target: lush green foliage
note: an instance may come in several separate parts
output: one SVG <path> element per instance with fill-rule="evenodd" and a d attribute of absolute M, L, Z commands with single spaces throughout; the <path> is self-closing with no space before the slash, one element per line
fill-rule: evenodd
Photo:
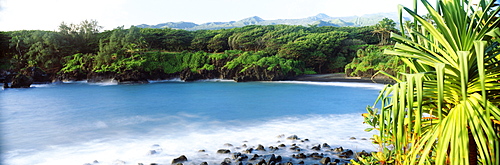
<path fill-rule="evenodd" d="M 393 46 L 385 46 L 369 45 L 362 49 L 358 49 L 357 56 L 353 59 L 351 63 L 347 64 L 345 67 L 346 70 L 350 70 L 350 76 L 361 76 L 368 71 L 383 71 L 393 76 L 397 76 L 399 72 L 400 73 L 404 72 L 405 68 L 404 66 L 397 56 L 390 56 L 383 53 L 385 49 L 392 49 Z"/>
<path fill-rule="evenodd" d="M 484 164 L 493 165 L 500 164 L 500 133 L 499 129 L 500 111 L 500 72 L 499 57 L 500 51 L 499 42 L 500 36 L 499 21 L 496 17 L 500 9 L 495 7 L 494 1 L 482 0 L 473 5 L 471 1 L 461 0 L 439 0 L 437 6 L 433 7 L 425 0 L 421 0 L 422 4 L 427 10 L 430 17 L 424 18 L 412 10 L 403 7 L 402 10 L 412 15 L 416 22 L 401 35 L 393 34 L 392 38 L 398 42 L 392 50 L 386 50 L 384 54 L 398 56 L 409 69 L 408 73 L 394 85 L 387 85 L 380 95 L 376 102 L 381 104 L 380 109 L 369 107 L 364 121 L 380 131 L 374 136 L 375 142 L 380 145 L 379 152 L 374 153 L 372 158 L 360 159 L 361 163 L 369 164 L 373 163 L 390 164 Z"/>
<path fill-rule="evenodd" d="M 226 58 L 231 58 L 223 62 L 230 62 L 226 66 L 231 68 L 235 67 L 248 68 L 254 66 L 264 67 L 269 69 L 276 68 L 286 72 L 291 71 L 298 73 L 320 73 L 343 72 L 344 66 L 356 56 L 356 51 L 368 43 L 379 43 L 380 39 L 371 33 L 376 27 L 331 27 L 275 25 L 261 26 L 254 25 L 231 29 L 190 31 L 170 29 L 155 29 L 132 27 L 128 29 L 122 27 L 98 33 L 100 28 L 95 21 L 84 21 L 79 24 L 61 24 L 58 31 L 17 31 L 0 34 L 1 45 L 7 49 L 2 49 L 2 68 L 8 68 L 16 70 L 32 66 L 39 67 L 51 73 L 62 73 L 79 72 L 83 73 L 98 72 L 123 72 L 127 70 L 135 70 L 146 71 L 161 70 L 167 73 L 176 73 L 188 68 L 193 71 L 201 69 L 212 70 L 216 67 L 211 63 L 214 59 L 219 60 Z"/>

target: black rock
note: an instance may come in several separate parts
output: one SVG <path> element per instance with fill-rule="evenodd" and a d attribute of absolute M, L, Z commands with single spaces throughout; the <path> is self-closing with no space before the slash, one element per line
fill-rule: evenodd
<path fill-rule="evenodd" d="M 257 148 L 255 149 L 261 151 L 266 151 L 264 148 L 264 146 L 259 144 Z"/>
<path fill-rule="evenodd" d="M 299 140 L 300 138 L 299 139 L 297 135 L 293 135 L 286 138 L 289 140 Z"/>
<path fill-rule="evenodd" d="M 171 164 L 174 164 L 181 163 L 189 160 L 187 158 L 185 155 L 181 155 L 180 157 L 173 159 Z"/>
<path fill-rule="evenodd" d="M 260 156 L 256 154 L 255 154 L 249 159 L 252 160 L 257 160 Z"/>
<path fill-rule="evenodd" d="M 227 154 L 231 153 L 231 151 L 227 149 L 220 149 L 216 152 L 219 154 Z"/>
<path fill-rule="evenodd" d="M 243 152 L 248 154 L 252 153 L 253 149 L 254 148 L 249 148 L 244 151 Z"/>
<path fill-rule="evenodd" d="M 325 157 L 321 159 L 320 162 L 322 165 L 326 165 L 331 162 L 331 159 L 329 157 Z"/>
<path fill-rule="evenodd" d="M 363 151 L 357 153 L 357 157 L 367 157 L 371 155 L 371 154 L 365 151 L 365 150 L 361 150 Z"/>
<path fill-rule="evenodd" d="M 223 162 L 221 162 L 221 165 L 231 165 L 232 162 L 230 158 L 225 158 Z"/>
<path fill-rule="evenodd" d="M 352 150 L 348 150 L 343 152 L 338 156 L 341 158 L 343 157 L 348 158 L 354 155 L 354 152 Z"/>
<path fill-rule="evenodd" d="M 203 162 L 199 165 L 208 165 L 208 163 L 207 162 Z"/>
<path fill-rule="evenodd" d="M 33 79 L 30 77 L 25 75 L 19 74 L 13 78 L 10 88 L 29 88 L 33 82 Z"/>
<path fill-rule="evenodd" d="M 323 155 L 318 153 L 313 153 L 307 156 L 310 157 L 314 159 L 322 159 L 323 157 Z"/>
<path fill-rule="evenodd" d="M 328 143 L 323 143 L 322 147 L 325 148 L 331 148 L 330 145 L 326 144 Z"/>
<path fill-rule="evenodd" d="M 331 151 L 339 153 L 344 151 L 345 150 L 341 147 L 339 147 L 334 149 Z"/>
<path fill-rule="evenodd" d="M 294 158 L 299 159 L 304 159 L 308 157 L 303 153 L 299 153 L 299 154 L 293 156 Z"/>
<path fill-rule="evenodd" d="M 267 161 L 270 165 L 270 162 L 278 162 L 276 161 L 276 157 L 273 153 L 272 155 L 267 158 L 266 159 L 266 163 Z"/>
<path fill-rule="evenodd" d="M 315 146 L 314 146 L 310 149 L 317 151 L 321 150 L 321 146 L 319 145 Z"/>
<path fill-rule="evenodd" d="M 47 83 L 51 82 L 50 76 L 44 71 L 41 68 L 37 67 L 30 67 L 28 68 L 27 68 L 26 72 L 25 72 L 27 76 L 29 76 L 33 78 L 33 82 L 42 83 Z"/>

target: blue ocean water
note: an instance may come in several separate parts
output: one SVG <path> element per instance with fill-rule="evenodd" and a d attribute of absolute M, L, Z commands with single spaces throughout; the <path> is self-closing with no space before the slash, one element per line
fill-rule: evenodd
<path fill-rule="evenodd" d="M 194 82 L 167 81 L 138 85 L 93 84 L 77 82 L 70 83 L 39 85 L 26 89 L 6 89 L 0 92 L 0 143 L 2 164 L 82 164 L 96 160 L 102 163 L 120 161 L 132 164 L 151 162 L 169 162 L 173 158 L 183 154 L 193 157 L 212 158 L 195 154 L 199 149 L 216 150 L 226 143 L 254 142 L 260 144 L 275 143 L 277 134 L 295 134 L 331 144 L 343 145 L 355 149 L 374 149 L 367 141 L 348 141 L 350 137 L 355 136 L 368 138 L 372 135 L 363 131 L 367 126 L 362 124 L 362 118 L 360 114 L 365 112 L 365 107 L 372 104 L 382 86 L 378 84 L 348 83 L 278 82 L 260 82 L 238 83 L 227 81 L 212 81 Z M 161 146 L 162 156 L 145 154 L 153 147 Z"/>

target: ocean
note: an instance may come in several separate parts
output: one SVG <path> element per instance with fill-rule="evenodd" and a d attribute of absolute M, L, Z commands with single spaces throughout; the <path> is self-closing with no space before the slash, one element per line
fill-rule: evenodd
<path fill-rule="evenodd" d="M 203 162 L 218 164 L 228 156 L 215 153 L 220 149 L 243 150 L 241 146 L 276 146 L 282 143 L 302 145 L 304 148 L 327 142 L 330 146 L 347 148 L 357 151 L 372 151 L 377 149 L 369 140 L 374 133 L 363 131 L 370 126 L 363 124 L 362 113 L 366 112 L 366 106 L 372 105 L 383 85 L 367 83 L 280 81 L 276 82 L 254 82 L 238 83 L 226 80 L 213 80 L 190 82 L 183 82 L 179 80 L 157 81 L 148 84 L 118 85 L 112 82 L 106 83 L 67 82 L 63 83 L 34 85 L 26 89 L 0 89 L 0 140 L 1 164 L 9 165 L 58 164 L 147 164 L 151 163 L 168 164 L 175 158 L 185 154 L 191 164 L 199 164 Z M 285 138 L 293 135 L 309 140 L 305 143 L 298 141 L 290 141 Z M 285 150 L 276 152 L 283 155 L 295 154 L 291 151 Z"/>

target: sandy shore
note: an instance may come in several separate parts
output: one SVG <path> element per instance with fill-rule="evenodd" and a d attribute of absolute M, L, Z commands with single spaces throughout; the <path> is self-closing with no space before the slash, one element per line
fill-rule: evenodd
<path fill-rule="evenodd" d="M 304 75 L 298 76 L 290 79 L 288 80 L 297 81 L 303 81 L 324 82 L 348 82 L 369 83 L 374 83 L 387 84 L 394 83 L 394 81 L 389 79 L 385 79 L 377 78 L 372 80 L 371 78 L 359 77 L 347 77 L 345 74 L 341 73 L 336 73 L 332 74 L 322 74 Z"/>

